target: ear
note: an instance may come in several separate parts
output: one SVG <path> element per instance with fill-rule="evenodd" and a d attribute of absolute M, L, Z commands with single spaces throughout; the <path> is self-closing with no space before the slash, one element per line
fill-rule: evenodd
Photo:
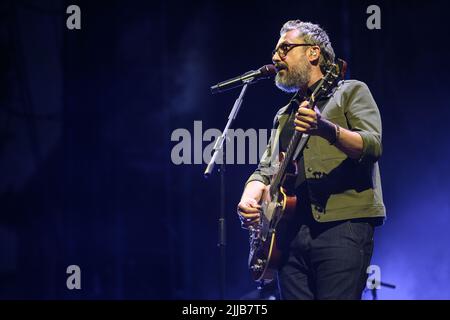
<path fill-rule="evenodd" d="M 320 57 L 321 51 L 319 46 L 312 46 L 307 49 L 307 57 L 310 62 L 313 63 L 313 64 L 318 62 Z"/>

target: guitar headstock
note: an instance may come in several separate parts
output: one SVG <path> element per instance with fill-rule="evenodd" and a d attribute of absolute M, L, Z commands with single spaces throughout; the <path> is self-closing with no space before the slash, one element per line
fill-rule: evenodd
<path fill-rule="evenodd" d="M 328 94 L 330 90 L 334 87 L 339 80 L 344 78 L 347 67 L 347 63 L 342 59 L 338 59 L 338 63 L 330 63 L 325 69 L 325 74 L 321 81 L 319 85 L 314 91 L 310 99 L 311 105 L 313 105 L 315 101 L 324 95 Z"/>

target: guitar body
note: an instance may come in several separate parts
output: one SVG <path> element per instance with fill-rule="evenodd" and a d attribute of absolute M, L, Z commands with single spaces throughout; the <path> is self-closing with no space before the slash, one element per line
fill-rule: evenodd
<path fill-rule="evenodd" d="M 285 246 L 281 242 L 281 235 L 287 234 L 287 229 L 290 221 L 294 218 L 295 214 L 297 199 L 293 191 L 295 181 L 297 174 L 297 167 L 295 163 L 292 163 L 290 173 L 286 174 L 282 185 L 283 186 L 271 193 L 270 189 L 270 185 L 266 187 L 260 204 L 262 208 L 260 223 L 259 227 L 250 230 L 250 251 L 248 264 L 254 280 L 260 282 L 269 282 L 273 280 L 276 272 L 281 263 Z M 284 158 L 284 153 L 281 153 L 280 159 Z"/>

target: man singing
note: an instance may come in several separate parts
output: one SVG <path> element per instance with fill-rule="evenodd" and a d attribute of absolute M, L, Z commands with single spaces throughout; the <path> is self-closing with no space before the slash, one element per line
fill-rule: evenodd
<path fill-rule="evenodd" d="M 256 170 L 247 181 L 238 208 L 238 213 L 244 229 L 258 223 L 261 209 L 260 203 L 263 192 L 275 171 L 277 155 L 272 154 L 272 150 L 285 151 L 295 130 L 310 136 L 306 146 L 297 159 L 298 173 L 295 185 L 295 193 L 297 197 L 296 218 L 291 225 L 283 262 L 278 271 L 278 283 L 282 299 L 360 299 L 367 280 L 366 270 L 370 263 L 373 250 L 374 227 L 383 224 L 385 216 L 378 162 L 382 152 L 381 135 L 381 122 L 379 110 L 366 84 L 356 80 L 340 81 L 329 94 L 316 101 L 314 108 L 309 108 L 307 100 L 323 77 L 326 66 L 334 61 L 335 55 L 327 33 L 316 24 L 297 20 L 285 22 L 280 32 L 280 38 L 271 57 L 278 71 L 275 81 L 277 87 L 283 91 L 296 94 L 290 103 L 278 111 L 275 117 L 273 134 Z M 299 104 L 292 101 L 304 101 Z"/>

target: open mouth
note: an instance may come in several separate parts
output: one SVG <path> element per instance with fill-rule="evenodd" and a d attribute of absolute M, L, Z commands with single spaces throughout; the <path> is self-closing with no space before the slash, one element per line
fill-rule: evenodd
<path fill-rule="evenodd" d="M 279 72 L 280 72 L 284 70 L 287 70 L 287 66 L 282 64 L 276 64 L 275 67 L 278 73 Z"/>

